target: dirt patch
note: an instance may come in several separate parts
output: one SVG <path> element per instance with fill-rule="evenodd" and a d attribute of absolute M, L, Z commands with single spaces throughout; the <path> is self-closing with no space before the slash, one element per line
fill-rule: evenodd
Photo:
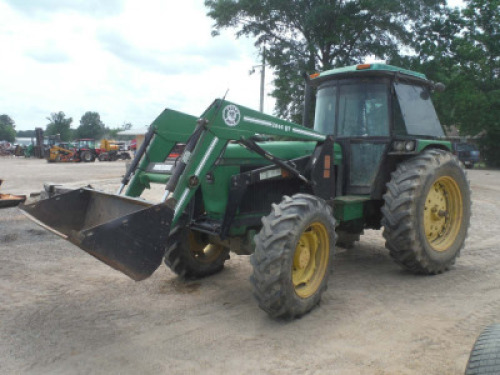
<path fill-rule="evenodd" d="M 3 242 L 5 243 L 14 242 L 18 237 L 17 233 L 9 233 L 3 236 Z"/>
<path fill-rule="evenodd" d="M 301 319 L 290 322 L 273 321 L 256 305 L 248 280 L 252 270 L 247 257 L 232 255 L 223 273 L 194 282 L 184 282 L 163 266 L 148 280 L 136 283 L 58 237 L 42 230 L 13 208 L 0 211 L 0 362 L 3 373 L 63 374 L 121 374 L 125 373 L 164 374 L 202 373 L 207 374 L 281 374 L 300 373 L 323 374 L 463 374 L 470 350 L 476 337 L 486 325 L 500 321 L 500 202 L 499 198 L 500 172 L 472 170 L 469 174 L 473 192 L 473 218 L 465 249 L 451 271 L 434 277 L 415 276 L 401 269 L 389 257 L 380 231 L 368 231 L 351 250 L 338 249 L 328 289 L 319 307 Z M 1 188 L 13 193 L 30 193 L 55 176 L 58 182 L 89 183 L 111 190 L 115 189 L 124 170 L 124 163 L 95 163 L 62 166 L 27 160 L 0 159 L 0 177 L 16 184 Z"/>

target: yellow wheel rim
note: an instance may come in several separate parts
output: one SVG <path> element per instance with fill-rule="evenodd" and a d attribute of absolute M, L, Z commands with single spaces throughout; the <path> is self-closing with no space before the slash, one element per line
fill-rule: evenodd
<path fill-rule="evenodd" d="M 321 222 L 314 222 L 302 233 L 295 250 L 292 268 L 292 280 L 296 294 L 302 298 L 307 298 L 314 294 L 319 288 L 327 270 L 330 246 L 328 233 L 326 228 Z"/>
<path fill-rule="evenodd" d="M 444 176 L 436 180 L 430 189 L 427 195 L 424 208 L 424 216 L 423 220 L 425 233 L 428 242 L 435 251 L 443 252 L 449 249 L 455 241 L 460 231 L 463 214 L 463 208 L 462 195 L 459 187 L 456 181 L 452 177 Z"/>
<path fill-rule="evenodd" d="M 195 258 L 198 262 L 205 263 L 209 264 L 216 260 L 224 250 L 223 246 L 213 244 L 202 241 L 200 238 L 191 231 L 190 231 L 188 236 L 189 240 L 189 246 L 190 252 L 193 258 Z"/>

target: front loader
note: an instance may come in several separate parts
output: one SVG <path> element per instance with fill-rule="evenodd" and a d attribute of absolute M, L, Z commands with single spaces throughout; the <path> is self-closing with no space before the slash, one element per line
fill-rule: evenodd
<path fill-rule="evenodd" d="M 48 151 L 47 162 L 75 162 L 79 161 L 78 155 L 76 154 L 75 150 L 71 144 L 63 142 L 56 144 L 52 145 Z"/>
<path fill-rule="evenodd" d="M 383 229 L 387 248 L 397 263 L 414 273 L 437 274 L 450 269 L 463 246 L 470 218 L 470 191 L 463 168 L 452 154 L 430 99 L 430 92 L 439 87 L 420 74 L 387 65 L 375 64 L 348 67 L 325 72 L 307 79 L 307 92 L 317 91 L 314 128 L 294 124 L 224 100 L 216 100 L 199 118 L 167 109 L 151 125 L 116 194 L 82 188 L 25 206 L 23 210 L 35 221 L 137 281 L 149 277 L 163 262 L 184 279 L 202 277 L 221 271 L 230 251 L 251 256 L 253 271 L 251 282 L 260 307 L 274 317 L 294 318 L 303 315 L 315 307 L 327 286 L 337 238 L 342 247 L 351 247 L 366 228 Z M 165 192 L 158 202 L 145 201 L 139 197 L 152 183 L 165 185 Z"/>

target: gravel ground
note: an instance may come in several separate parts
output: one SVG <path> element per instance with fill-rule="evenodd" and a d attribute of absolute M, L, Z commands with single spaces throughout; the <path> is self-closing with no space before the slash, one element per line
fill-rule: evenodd
<path fill-rule="evenodd" d="M 500 321 L 500 253 L 498 246 L 500 239 L 500 171 L 471 170 L 469 174 L 473 193 L 473 218 L 465 249 L 451 271 L 437 276 L 415 276 L 399 268 L 388 256 L 380 231 L 369 231 L 355 247 L 348 251 L 338 248 L 334 270 L 320 306 L 301 319 L 290 322 L 272 321 L 255 303 L 248 280 L 252 270 L 247 257 L 232 255 L 223 273 L 195 282 L 183 282 L 163 265 L 150 279 L 137 283 L 111 269 L 77 248 L 26 219 L 17 208 L 0 210 L 0 374 L 183 374 L 188 373 L 227 374 L 463 374 L 470 350 L 476 337 L 485 326 Z M 124 162 L 79 164 L 48 164 L 41 160 L 0 159 L 0 178 L 5 180 L 2 192 L 25 194 L 40 190 L 44 181 L 82 185 L 89 183 L 111 190 L 116 187 L 124 170 Z"/>

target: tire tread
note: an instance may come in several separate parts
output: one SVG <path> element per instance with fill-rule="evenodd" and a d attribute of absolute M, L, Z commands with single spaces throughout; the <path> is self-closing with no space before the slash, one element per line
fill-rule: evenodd
<path fill-rule="evenodd" d="M 437 168 L 448 162 L 455 168 L 459 168 L 465 176 L 465 171 L 455 156 L 441 149 L 429 149 L 411 159 L 401 163 L 391 175 L 391 179 L 387 186 L 387 191 L 383 197 L 384 203 L 382 210 L 383 217 L 382 224 L 384 228 L 383 235 L 386 241 L 386 247 L 396 263 L 416 274 L 439 274 L 449 269 L 455 263 L 455 257 L 444 263 L 433 262 L 426 254 L 423 243 L 419 239 L 415 223 L 417 212 L 415 203 L 421 193 L 425 178 Z M 468 182 L 464 196 L 470 197 L 470 188 Z M 466 236 L 469 222 L 467 218 L 464 230 Z M 468 207 L 467 211 L 470 212 L 470 199 L 467 200 Z M 459 256 L 463 243 L 455 256 Z"/>
<path fill-rule="evenodd" d="M 290 298 L 287 292 L 287 279 L 290 273 L 286 261 L 287 257 L 293 256 L 295 250 L 293 241 L 297 228 L 301 225 L 304 214 L 311 211 L 320 212 L 324 217 L 329 217 L 333 239 L 332 250 L 335 242 L 335 228 L 332 210 L 327 204 L 318 198 L 305 194 L 297 194 L 292 197 L 284 196 L 280 204 L 273 204 L 271 213 L 262 219 L 262 229 L 255 237 L 256 249 L 250 260 L 253 268 L 253 273 L 250 279 L 255 297 L 258 302 L 260 308 L 267 312 L 271 317 L 290 319 L 298 317 L 306 313 L 319 303 L 321 295 L 327 288 L 327 280 L 330 270 L 328 266 L 324 279 L 318 291 L 309 299 L 308 303 L 298 305 L 294 298 Z M 332 263 L 333 251 L 331 251 L 329 259 L 330 267 Z"/>

